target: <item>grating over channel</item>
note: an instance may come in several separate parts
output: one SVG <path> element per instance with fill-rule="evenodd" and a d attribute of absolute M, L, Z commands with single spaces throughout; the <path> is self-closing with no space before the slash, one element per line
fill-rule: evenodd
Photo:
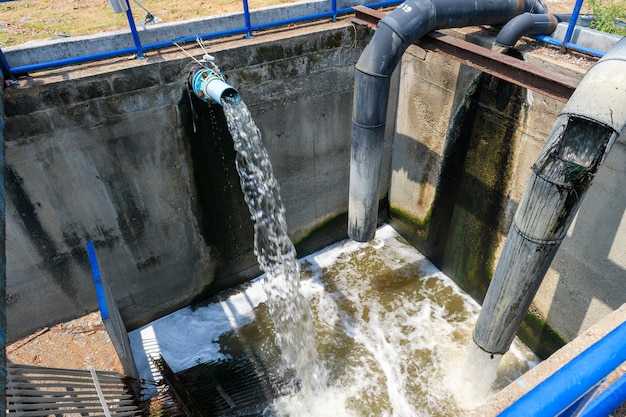
<path fill-rule="evenodd" d="M 167 370 L 163 373 L 170 385 L 177 391 L 177 395 L 185 402 L 191 414 L 209 417 L 218 416 L 222 417 L 231 416 L 262 416 L 273 400 L 281 395 L 291 379 L 293 375 L 281 377 L 272 376 L 262 366 L 256 358 L 245 357 L 203 363 L 176 374 L 170 374 Z M 168 366 L 161 360 L 161 368 Z"/>

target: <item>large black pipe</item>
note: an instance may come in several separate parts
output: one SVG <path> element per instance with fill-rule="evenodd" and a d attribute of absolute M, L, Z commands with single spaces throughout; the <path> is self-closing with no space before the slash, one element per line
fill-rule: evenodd
<path fill-rule="evenodd" d="M 379 22 L 377 30 L 356 64 L 353 109 L 352 145 L 350 175 L 349 220 L 348 231 L 350 237 L 357 241 L 368 241 L 373 239 L 377 222 L 378 198 L 385 124 L 391 75 L 408 46 L 432 30 L 448 28 L 488 24 L 503 24 L 522 12 L 546 13 L 547 9 L 539 0 L 478 0 L 470 1 L 448 0 L 407 0 Z"/>
<path fill-rule="evenodd" d="M 474 343 L 488 354 L 503 354 L 508 350 L 523 319 L 599 167 L 606 157 L 616 139 L 626 127 L 626 38 L 622 39 L 589 70 L 563 109 L 536 163 L 510 229 L 501 255 L 485 298 L 474 332 Z"/>

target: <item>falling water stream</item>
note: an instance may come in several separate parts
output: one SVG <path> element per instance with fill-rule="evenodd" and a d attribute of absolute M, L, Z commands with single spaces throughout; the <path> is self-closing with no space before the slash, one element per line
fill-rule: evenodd
<path fill-rule="evenodd" d="M 281 200 L 280 191 L 266 150 L 262 142 L 260 133 L 247 107 L 239 95 L 224 97 L 222 103 L 229 130 L 233 138 L 236 154 L 236 164 L 244 197 L 253 220 L 255 233 L 254 250 L 261 269 L 265 272 L 264 287 L 267 298 L 267 303 L 276 331 L 275 336 L 286 367 L 294 369 L 299 382 L 300 388 L 305 395 L 313 395 L 323 389 L 326 385 L 324 370 L 318 359 L 315 341 L 315 329 L 308 300 L 302 296 L 299 290 L 300 278 L 300 271 L 295 249 L 288 235 L 284 207 Z"/>
<path fill-rule="evenodd" d="M 364 282 L 333 292 L 332 304 L 319 306 L 329 302 L 318 299 L 318 314 L 325 325 L 343 330 L 324 343 L 325 348 L 334 346 L 328 354 L 334 358 L 342 349 L 354 350 L 355 356 L 340 364 L 326 363 L 335 378 L 347 377 L 342 386 L 351 379 L 361 381 L 361 399 L 343 405 L 345 414 L 366 404 L 365 410 L 380 410 L 374 414 L 401 416 L 434 415 L 445 409 L 449 411 L 456 407 L 452 396 L 428 385 L 445 385 L 445 375 L 458 374 L 452 369 L 443 369 L 451 364 L 445 356 L 457 356 L 450 348 L 462 339 L 463 328 L 454 328 L 450 322 L 467 320 L 467 313 L 454 304 L 468 303 L 461 294 L 450 287 L 437 288 L 438 279 L 426 279 L 419 291 L 408 283 L 416 277 L 423 276 L 423 267 L 411 268 L 404 259 L 394 259 L 400 271 L 394 275 L 382 274 L 377 260 L 384 243 L 380 241 L 346 265 L 363 278 Z M 312 312 L 308 301 L 300 292 L 300 270 L 294 247 L 288 236 L 285 215 L 277 182 L 259 132 L 246 106 L 239 96 L 223 98 L 222 104 L 237 155 L 236 164 L 245 198 L 255 225 L 255 253 L 265 275 L 263 285 L 267 299 L 266 304 L 275 328 L 276 340 L 286 366 L 294 369 L 300 385 L 298 403 L 307 397 L 319 397 L 328 392 L 326 369 L 318 358 Z M 436 330 L 423 331 L 422 327 L 427 320 L 435 321 Z M 299 414 L 292 404 L 284 403 L 288 415 Z M 386 397 L 385 406 L 378 404 Z M 437 305 L 437 294 L 442 297 Z M 390 321 L 400 324 L 391 326 Z M 346 375 L 346 369 L 353 371 Z"/>
<path fill-rule="evenodd" d="M 289 238 L 278 186 L 258 130 L 243 102 L 237 97 L 221 102 L 237 152 L 236 162 L 246 200 L 255 223 L 255 252 L 265 275 L 201 308 L 180 310 L 132 333 L 133 351 L 149 356 L 158 352 L 176 372 L 204 363 L 244 357 L 252 358 L 269 374 L 295 375 L 295 382 L 265 409 L 264 416 L 310 417 L 314 416 L 439 417 L 463 416 L 480 399 L 463 397 L 460 380 L 472 338 L 472 332 L 480 306 L 387 225 L 379 228 L 373 241 L 363 244 L 349 239 L 299 260 Z M 528 370 L 537 358 L 517 340 L 502 360 L 494 388 L 500 389 Z"/>

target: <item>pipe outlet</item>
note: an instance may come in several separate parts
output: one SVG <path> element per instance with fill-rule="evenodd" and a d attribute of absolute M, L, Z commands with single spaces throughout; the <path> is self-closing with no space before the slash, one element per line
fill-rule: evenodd
<path fill-rule="evenodd" d="M 216 103 L 221 105 L 222 99 L 226 97 L 233 97 L 238 95 L 238 91 L 226 82 L 227 77 L 222 73 L 211 69 L 201 68 L 190 74 L 190 81 L 193 92 L 199 98 L 205 102 L 209 103 Z"/>

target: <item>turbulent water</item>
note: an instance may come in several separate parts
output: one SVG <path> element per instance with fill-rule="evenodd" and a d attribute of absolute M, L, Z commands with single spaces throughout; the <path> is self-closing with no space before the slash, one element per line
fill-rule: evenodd
<path fill-rule="evenodd" d="M 374 242 L 362 243 L 346 240 L 300 260 L 301 277 L 300 292 L 311 306 L 318 356 L 327 373 L 327 384 L 313 394 L 296 391 L 275 399 L 266 416 L 399 417 L 446 417 L 467 416 L 467 408 L 479 401 L 463 384 L 463 370 L 472 340 L 472 333 L 480 306 L 387 225 L 378 229 Z M 213 303 L 197 309 L 187 308 L 162 318 L 131 334 L 135 358 L 143 360 L 142 377 L 150 378 L 146 354 L 161 354 L 176 373 L 202 363 L 252 356 L 271 375 L 282 360 L 274 337 L 275 327 L 264 287 L 267 276 L 262 277 L 221 297 Z M 494 388 L 500 389 L 528 370 L 536 357 L 516 340 L 511 349 L 502 359 Z"/>
<path fill-rule="evenodd" d="M 288 235 L 284 207 L 281 200 L 279 186 L 274 176 L 267 152 L 262 142 L 261 135 L 246 106 L 239 96 L 223 98 L 222 103 L 229 130 L 233 138 L 236 152 L 236 164 L 244 196 L 254 223 L 255 233 L 254 250 L 261 268 L 265 272 L 264 287 L 267 297 L 267 304 L 276 329 L 276 339 L 281 351 L 285 366 L 295 370 L 300 388 L 307 395 L 320 391 L 326 384 L 324 370 L 318 360 L 315 342 L 315 328 L 312 321 L 312 313 L 307 299 L 302 296 L 299 290 L 300 272 L 295 249 Z"/>
<path fill-rule="evenodd" d="M 463 369 L 472 341 L 471 333 L 480 307 L 389 226 L 380 227 L 373 242 L 359 243 L 348 239 L 297 261 L 293 244 L 287 236 L 285 214 L 277 183 L 259 133 L 244 103 L 238 100 L 222 102 L 238 155 L 236 162 L 246 200 L 255 223 L 255 251 L 265 275 L 202 308 L 180 310 L 131 333 L 131 341 L 142 377 L 150 379 L 149 356 L 162 356 L 176 373 L 199 364 L 250 357 L 268 378 L 290 376 L 295 369 L 296 379 L 265 410 L 264 415 L 279 417 L 345 417 L 451 417 L 467 415 L 467 408 L 476 404 L 475 395 L 464 396 Z M 495 384 L 497 390 L 529 369 L 536 357 L 517 340 L 502 360 Z"/>
<path fill-rule="evenodd" d="M 274 325 L 276 340 L 286 366 L 295 369 L 300 390 L 277 399 L 270 414 L 290 416 L 432 416 L 461 415 L 464 406 L 455 392 L 467 353 L 473 321 L 478 309 L 469 297 L 462 293 L 409 245 L 395 244 L 394 238 L 384 234 L 371 244 L 348 244 L 333 262 L 321 268 L 305 263 L 306 287 L 300 288 L 300 265 L 289 237 L 278 185 L 259 131 L 243 101 L 236 97 L 223 101 L 224 111 L 237 152 L 236 163 L 245 197 L 255 224 L 255 253 L 264 272 L 263 286 L 267 299 L 265 304 Z M 249 330 L 239 329 L 242 337 L 255 329 L 254 323 Z M 323 360 L 318 359 L 317 344 Z M 261 333 L 269 327 L 264 323 Z"/>
<path fill-rule="evenodd" d="M 301 260 L 302 276 L 301 291 L 310 302 L 313 313 L 319 357 L 328 372 L 328 387 L 310 398 L 300 393 L 284 396 L 275 401 L 271 415 L 286 416 L 323 416 L 444 417 L 463 416 L 480 399 L 467 397 L 461 393 L 463 368 L 471 345 L 471 334 L 480 308 L 474 301 L 387 225 L 377 231 L 376 239 L 368 244 L 346 240 Z M 266 363 L 271 363 L 274 348 L 263 341 L 273 330 L 266 307 L 261 301 L 249 316 L 249 320 L 234 332 L 227 332 L 219 340 L 221 354 L 236 357 L 241 354 L 241 346 L 253 346 L 254 354 Z M 527 370 L 535 359 L 533 354 L 516 341 L 511 351 L 504 356 L 495 386 L 499 390 Z M 244 292 L 248 293 L 239 300 L 255 299 L 255 283 Z M 233 299 L 226 308 L 232 311 L 243 311 Z"/>

